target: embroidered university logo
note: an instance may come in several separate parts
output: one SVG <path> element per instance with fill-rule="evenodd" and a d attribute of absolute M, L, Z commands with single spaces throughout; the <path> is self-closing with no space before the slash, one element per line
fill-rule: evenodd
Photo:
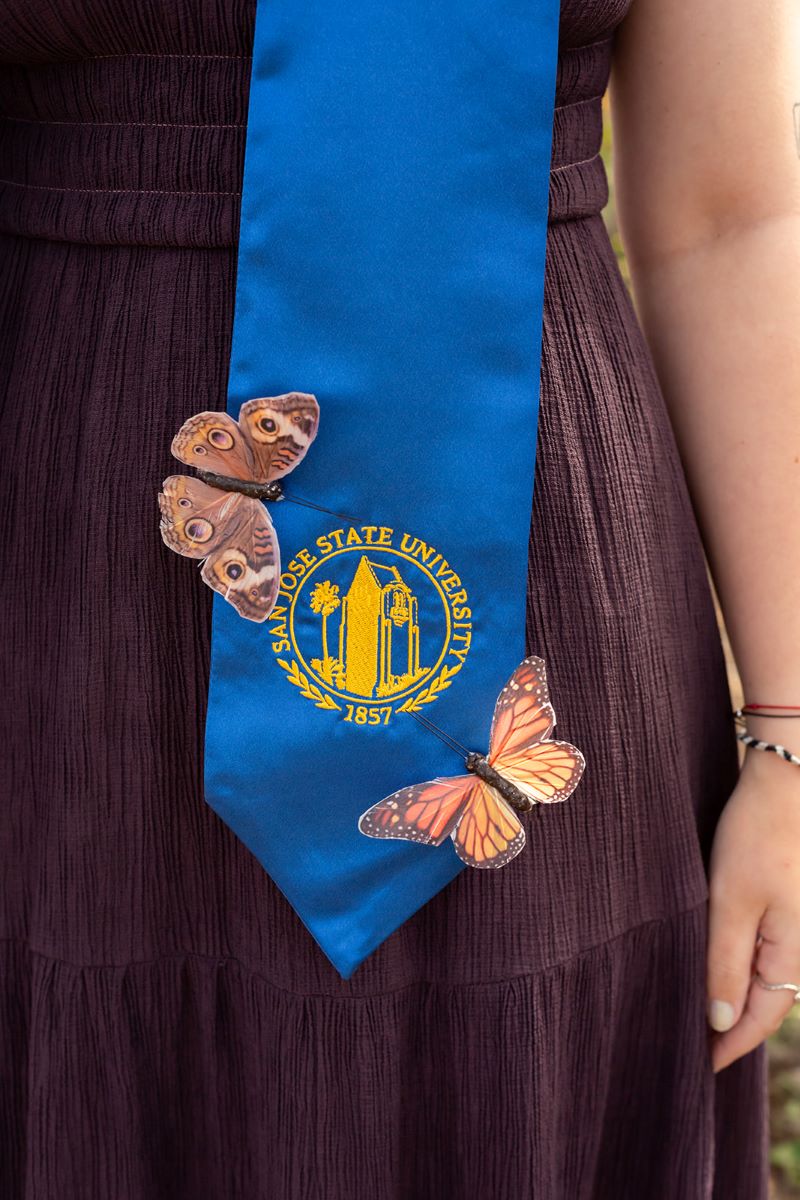
<path fill-rule="evenodd" d="M 396 712 L 416 711 L 436 700 L 451 684 L 466 659 L 471 644 L 472 616 L 468 593 L 460 575 L 435 547 L 415 536 L 383 526 L 353 525 L 332 530 L 316 539 L 313 547 L 299 550 L 282 574 L 276 606 L 268 621 L 272 649 L 289 682 L 316 707 L 338 713 L 343 720 L 359 725 L 386 726 Z"/>

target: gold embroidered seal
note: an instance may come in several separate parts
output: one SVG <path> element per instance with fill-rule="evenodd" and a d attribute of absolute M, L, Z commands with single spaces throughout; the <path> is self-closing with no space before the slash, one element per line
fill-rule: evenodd
<path fill-rule="evenodd" d="M 297 552 L 282 573 L 277 603 L 267 622 L 272 649 L 290 684 L 318 708 L 337 712 L 344 721 L 370 727 L 387 726 L 397 711 L 417 711 L 432 703 L 450 686 L 469 654 L 472 635 L 472 611 L 466 587 L 460 575 L 437 548 L 418 537 L 386 526 L 354 525 L 333 529 L 317 538 L 313 546 Z"/>

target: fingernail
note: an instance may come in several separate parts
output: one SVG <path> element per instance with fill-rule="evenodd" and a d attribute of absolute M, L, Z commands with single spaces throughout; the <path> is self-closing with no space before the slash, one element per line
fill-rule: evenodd
<path fill-rule="evenodd" d="M 713 1000 L 709 1003 L 708 1010 L 708 1018 L 710 1026 L 717 1032 L 724 1032 L 730 1029 L 734 1023 L 735 1012 L 733 1006 L 727 1002 L 718 1000 Z"/>

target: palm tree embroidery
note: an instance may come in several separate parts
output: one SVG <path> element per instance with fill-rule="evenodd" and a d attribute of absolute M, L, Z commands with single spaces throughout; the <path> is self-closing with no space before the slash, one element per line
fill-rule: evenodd
<path fill-rule="evenodd" d="M 331 659 L 328 648 L 327 627 L 327 619 L 341 604 L 339 593 L 339 585 L 326 580 L 316 584 L 311 593 L 310 601 L 312 611 L 322 617 L 322 659 L 318 669 L 322 675 L 329 683 L 332 679 L 335 664 Z"/>

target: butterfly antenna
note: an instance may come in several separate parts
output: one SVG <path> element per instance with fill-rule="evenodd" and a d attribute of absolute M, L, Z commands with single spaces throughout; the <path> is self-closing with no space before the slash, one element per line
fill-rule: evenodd
<path fill-rule="evenodd" d="M 460 743 L 427 718 L 416 713 L 409 711 L 408 714 L 422 727 L 435 736 L 449 748 L 461 757 L 466 758 L 471 752 Z"/>
<path fill-rule="evenodd" d="M 289 494 L 284 489 L 283 494 L 283 498 L 293 503 L 322 512 L 326 513 L 353 524 L 360 524 L 360 519 L 347 514 L 344 514 L 317 504 L 293 494 Z"/>

